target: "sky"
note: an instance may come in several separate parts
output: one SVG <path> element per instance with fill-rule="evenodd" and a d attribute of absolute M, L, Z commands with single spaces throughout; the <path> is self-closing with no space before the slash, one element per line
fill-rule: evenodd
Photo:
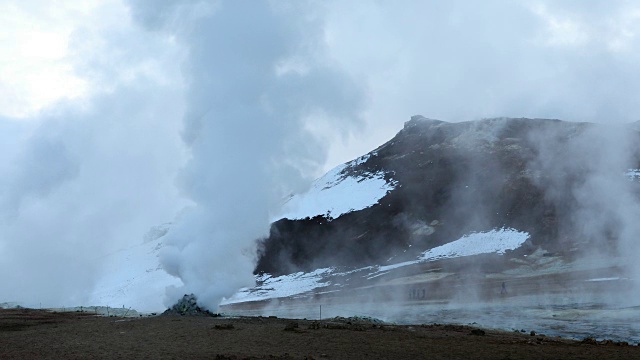
<path fill-rule="evenodd" d="M 268 234 L 270 214 L 276 214 L 284 196 L 304 189 L 326 170 L 368 152 L 391 138 L 413 114 L 454 122 L 493 117 L 537 117 L 608 123 L 626 123 L 640 120 L 640 104 L 634 95 L 640 92 L 640 5 L 632 1 L 354 1 L 230 1 L 166 0 L 32 1 L 4 0 L 0 5 L 0 182 L 0 271 L 10 276 L 0 284 L 1 301 L 17 300 L 34 303 L 81 303 L 100 275 L 103 256 L 141 241 L 148 230 L 158 224 L 173 223 L 162 260 L 165 270 L 185 281 L 185 288 L 168 291 L 168 299 L 184 291 L 196 291 L 211 304 L 251 280 L 255 239 Z"/>

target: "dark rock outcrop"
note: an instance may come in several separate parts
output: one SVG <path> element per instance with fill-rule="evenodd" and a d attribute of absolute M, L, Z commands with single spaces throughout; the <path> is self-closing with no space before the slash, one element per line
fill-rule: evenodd
<path fill-rule="evenodd" d="M 217 317 L 221 315 L 219 314 L 213 313 L 208 310 L 204 309 L 197 305 L 197 299 L 194 294 L 185 294 L 179 301 L 170 308 L 165 311 L 162 315 L 169 315 L 192 316 L 206 316 Z"/>
<path fill-rule="evenodd" d="M 602 236 L 610 240 L 617 237 L 616 229 L 620 220 L 616 214 L 603 209 L 603 219 L 598 219 L 597 236 L 586 232 L 584 223 L 591 214 L 598 214 L 598 209 L 585 209 L 585 196 L 591 186 L 589 182 L 592 176 L 623 177 L 626 170 L 640 168 L 640 137 L 638 131 L 629 126 L 616 127 L 586 123 L 565 122 L 557 120 L 498 118 L 471 122 L 451 123 L 414 116 L 394 138 L 343 170 L 343 176 L 384 172 L 386 181 L 397 185 L 374 206 L 344 214 L 334 219 L 321 215 L 299 220 L 281 219 L 273 223 L 269 237 L 261 241 L 255 273 L 283 274 L 329 266 L 361 266 L 386 262 L 390 257 L 395 262 L 414 258 L 421 251 L 456 240 L 465 234 L 505 227 L 528 232 L 532 238 L 520 251 L 528 251 L 540 245 L 552 253 L 565 253 L 580 241 L 602 241 Z M 613 189 L 598 189 L 601 199 L 620 197 Z M 640 193 L 636 185 L 632 190 L 634 197 Z"/>

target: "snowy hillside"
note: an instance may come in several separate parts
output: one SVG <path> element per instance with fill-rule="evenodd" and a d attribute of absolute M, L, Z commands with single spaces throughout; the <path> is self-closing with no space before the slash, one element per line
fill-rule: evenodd
<path fill-rule="evenodd" d="M 453 242 L 424 251 L 418 259 L 395 264 L 380 266 L 371 266 L 343 272 L 338 271 L 334 268 L 322 268 L 308 273 L 302 272 L 274 277 L 268 274 L 256 276 L 256 282 L 262 285 L 251 288 L 240 289 L 235 295 L 223 301 L 221 305 L 250 301 L 257 301 L 304 294 L 330 285 L 343 285 L 335 282 L 336 280 L 345 279 L 351 274 L 359 273 L 363 278 L 372 279 L 395 269 L 416 264 L 450 258 L 456 258 L 490 253 L 503 254 L 508 251 L 517 249 L 529 238 L 529 234 L 513 229 L 498 229 L 490 231 L 468 234 Z"/>
<path fill-rule="evenodd" d="M 350 174 L 348 170 L 353 170 L 356 166 L 365 162 L 369 159 L 370 155 L 366 155 L 360 158 L 336 167 L 314 182 L 309 190 L 303 194 L 293 195 L 284 206 L 282 215 L 273 220 L 284 218 L 292 220 L 310 218 L 321 215 L 329 219 L 333 219 L 350 212 L 364 209 L 373 206 L 383 197 L 397 186 L 395 182 L 385 180 L 385 173 L 381 171 L 355 174 Z"/>
<path fill-rule="evenodd" d="M 527 233 L 511 229 L 499 229 L 491 231 L 469 234 L 453 242 L 424 251 L 416 260 L 386 265 L 378 265 L 341 272 L 333 268 L 323 268 L 308 272 L 300 272 L 276 277 L 266 274 L 256 276 L 256 282 L 260 286 L 240 289 L 235 295 L 223 301 L 221 305 L 250 301 L 255 301 L 301 295 L 331 285 L 342 285 L 336 282 L 337 279 L 345 280 L 352 274 L 371 279 L 398 268 L 448 258 L 455 258 L 490 253 L 503 254 L 507 251 L 514 250 L 521 246 L 529 237 Z M 132 308 L 140 312 L 158 312 L 164 310 L 163 300 L 166 287 L 183 285 L 180 280 L 167 274 L 161 267 L 158 257 L 158 253 L 162 246 L 162 237 L 109 255 L 105 260 L 104 276 L 99 281 L 87 305 Z"/>
<path fill-rule="evenodd" d="M 130 307 L 140 312 L 157 312 L 165 309 L 163 302 L 165 291 L 168 286 L 182 286 L 182 281 L 168 274 L 162 269 L 158 257 L 158 253 L 162 246 L 162 237 L 160 237 L 107 256 L 102 262 L 106 264 L 103 270 L 103 275 L 98 281 L 91 296 L 90 300 L 86 305 L 91 306 Z"/>

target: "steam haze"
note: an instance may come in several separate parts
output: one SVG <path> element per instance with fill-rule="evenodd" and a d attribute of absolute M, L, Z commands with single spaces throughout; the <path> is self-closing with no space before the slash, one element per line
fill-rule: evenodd
<path fill-rule="evenodd" d="M 169 290 L 167 302 L 186 292 L 194 292 L 211 308 L 241 285 L 251 285 L 255 240 L 267 235 L 271 218 L 287 193 L 303 190 L 320 172 L 369 151 L 393 136 L 413 113 L 453 122 L 500 116 L 557 118 L 565 120 L 620 124 L 639 120 L 640 66 L 640 6 L 630 1 L 591 2 L 553 1 L 346 2 L 137 1 L 104 0 L 89 6 L 80 1 L 42 7 L 35 2 L 7 1 L 0 12 L 7 19 L 8 38 L 0 38 L 0 245 L 0 301 L 21 301 L 28 305 L 71 305 L 83 303 L 101 272 L 103 256 L 139 242 L 151 226 L 173 222 L 161 260 L 166 271 L 181 278 L 186 288 Z M 593 165 L 592 174 L 574 194 L 586 209 L 603 208 L 627 227 L 620 227 L 623 246 L 635 252 L 637 205 L 628 199 L 625 184 L 609 178 L 627 164 L 624 132 L 613 131 L 601 137 L 600 147 L 588 147 L 577 163 Z M 541 153 L 541 170 L 565 171 L 551 166 Z M 603 189 L 603 183 L 617 185 L 592 198 L 593 189 Z M 595 221 L 593 231 L 603 231 L 608 225 Z M 621 206 L 599 201 L 612 198 L 622 200 Z M 585 219 L 594 213 L 577 214 Z"/>
<path fill-rule="evenodd" d="M 183 280 L 185 287 L 174 291 L 169 300 L 174 301 L 184 293 L 196 293 L 203 304 L 214 309 L 223 296 L 231 296 L 239 287 L 253 285 L 254 241 L 269 233 L 270 213 L 277 211 L 288 191 L 301 188 L 310 175 L 326 161 L 326 145 L 307 128 L 315 122 L 329 122 L 329 126 L 347 131 L 357 122 L 360 103 L 360 91 L 350 79 L 326 59 L 321 22 L 308 6 L 293 4 L 271 6 L 267 3 L 256 3 L 249 7 L 238 2 L 224 2 L 211 9 L 211 15 L 194 18 L 188 29 L 178 35 L 187 48 L 189 54 L 184 73 L 188 88 L 183 138 L 190 150 L 191 158 L 179 176 L 179 185 L 196 205 L 184 213 L 170 235 L 160 260 L 167 271 Z M 157 9 L 154 3 L 153 8 L 136 8 L 153 28 Z M 245 19 L 251 19 L 249 27 Z"/>

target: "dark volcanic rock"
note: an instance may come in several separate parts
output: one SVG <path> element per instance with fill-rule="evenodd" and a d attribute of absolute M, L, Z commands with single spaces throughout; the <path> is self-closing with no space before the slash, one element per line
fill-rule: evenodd
<path fill-rule="evenodd" d="M 193 316 L 209 316 L 216 317 L 221 315 L 213 313 L 208 310 L 202 308 L 197 305 L 197 299 L 194 294 L 185 294 L 178 302 L 164 312 L 163 315 L 170 315 Z"/>
<path fill-rule="evenodd" d="M 591 241 L 596 235 L 589 233 L 582 221 L 592 215 L 598 215 L 598 236 L 615 240 L 620 219 L 605 210 L 601 219 L 597 210 L 584 211 L 590 176 L 605 170 L 609 176 L 622 176 L 626 170 L 639 168 L 640 136 L 631 126 L 615 128 L 597 124 L 565 122 L 557 120 L 498 118 L 471 122 L 451 123 L 414 116 L 394 138 L 343 170 L 344 176 L 378 173 L 383 172 L 388 183 L 396 183 L 395 188 L 371 207 L 332 218 L 321 215 L 300 220 L 281 219 L 273 223 L 269 237 L 262 241 L 255 273 L 285 274 L 295 271 L 305 271 L 328 266 L 361 266 L 385 262 L 391 257 L 396 262 L 415 258 L 421 251 L 453 241 L 468 233 L 501 228 L 512 228 L 530 233 L 530 240 L 518 251 L 527 251 L 540 245 L 552 253 L 565 253 L 576 246 L 577 241 Z M 625 161 L 613 157 L 621 154 L 608 150 L 618 137 L 624 137 L 633 146 L 624 148 Z M 582 218 L 575 217 L 579 211 Z"/>

